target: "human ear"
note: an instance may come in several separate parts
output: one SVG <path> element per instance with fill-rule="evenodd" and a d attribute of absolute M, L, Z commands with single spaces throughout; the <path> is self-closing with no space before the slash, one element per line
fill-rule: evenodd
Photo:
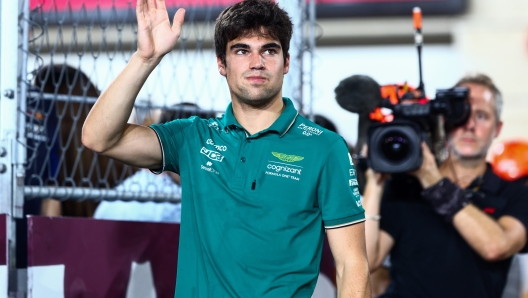
<path fill-rule="evenodd" d="M 287 74 L 289 72 L 290 60 L 290 56 L 289 53 L 286 57 L 284 65 L 284 72 L 282 73 Z"/>
<path fill-rule="evenodd" d="M 500 120 L 497 124 L 495 132 L 495 136 L 494 136 L 495 138 L 498 137 L 499 133 L 500 134 L 503 124 L 502 120 L 501 122 Z"/>
<path fill-rule="evenodd" d="M 218 55 L 217 57 L 217 61 L 218 69 L 219 73 L 223 76 L 226 76 L 227 72 L 226 73 L 226 68 L 222 61 L 222 60 Z"/>

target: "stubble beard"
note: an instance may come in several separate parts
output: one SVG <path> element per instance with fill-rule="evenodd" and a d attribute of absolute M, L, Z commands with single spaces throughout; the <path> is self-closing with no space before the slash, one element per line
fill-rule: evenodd
<path fill-rule="evenodd" d="M 477 152 L 476 152 L 472 154 L 464 154 L 460 152 L 461 151 L 457 149 L 455 142 L 451 141 L 449 143 L 449 154 L 457 160 L 458 160 L 463 163 L 477 163 L 485 159 L 487 155 L 488 148 L 489 146 L 482 145 Z"/>
<path fill-rule="evenodd" d="M 238 91 L 233 91 L 234 97 L 239 103 L 255 108 L 261 108 L 266 106 L 270 104 L 277 96 L 280 92 L 282 88 L 265 88 L 258 91 L 258 94 L 252 94 L 250 89 L 244 87 L 240 87 Z"/>

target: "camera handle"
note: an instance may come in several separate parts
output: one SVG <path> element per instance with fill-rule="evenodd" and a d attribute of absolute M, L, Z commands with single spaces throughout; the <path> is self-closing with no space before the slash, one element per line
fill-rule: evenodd
<path fill-rule="evenodd" d="M 446 147 L 445 145 L 446 139 L 446 135 L 444 127 L 444 120 L 443 116 L 440 114 L 436 116 L 436 130 L 435 134 L 436 138 L 435 138 L 433 146 L 434 146 L 435 157 L 437 164 L 441 164 L 442 163 L 446 160 L 448 156 L 448 152 Z"/>

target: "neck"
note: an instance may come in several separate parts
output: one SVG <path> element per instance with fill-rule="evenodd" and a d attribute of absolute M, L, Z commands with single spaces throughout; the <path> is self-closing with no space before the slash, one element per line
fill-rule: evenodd
<path fill-rule="evenodd" d="M 486 170 L 487 166 L 485 159 L 480 158 L 478 159 L 469 159 L 455 158 L 451 156 L 442 164 L 440 169 L 441 173 L 459 186 L 465 188 L 469 186 L 473 180 L 480 176 L 483 176 Z"/>
<path fill-rule="evenodd" d="M 252 135 L 269 127 L 279 118 L 285 106 L 281 97 L 277 97 L 265 105 L 256 107 L 242 103 L 236 100 L 232 101 L 232 105 L 233 113 L 239 124 L 243 126 L 246 131 Z"/>

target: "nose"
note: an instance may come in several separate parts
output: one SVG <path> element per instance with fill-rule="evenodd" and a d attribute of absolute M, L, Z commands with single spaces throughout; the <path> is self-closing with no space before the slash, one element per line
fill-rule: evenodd
<path fill-rule="evenodd" d="M 464 123 L 464 128 L 467 130 L 472 130 L 475 126 L 475 115 L 472 113 L 465 124 Z"/>
<path fill-rule="evenodd" d="M 255 53 L 251 55 L 250 66 L 251 69 L 258 69 L 256 70 L 264 69 L 264 61 L 263 56 L 257 53 Z"/>

